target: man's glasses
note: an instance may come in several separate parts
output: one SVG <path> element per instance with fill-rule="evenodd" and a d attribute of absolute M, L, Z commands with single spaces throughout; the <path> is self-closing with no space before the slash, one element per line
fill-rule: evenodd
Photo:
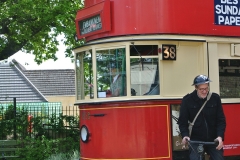
<path fill-rule="evenodd" d="M 204 91 L 208 91 L 209 89 L 209 87 L 205 87 L 207 88 L 198 88 L 199 91 L 203 92 Z"/>

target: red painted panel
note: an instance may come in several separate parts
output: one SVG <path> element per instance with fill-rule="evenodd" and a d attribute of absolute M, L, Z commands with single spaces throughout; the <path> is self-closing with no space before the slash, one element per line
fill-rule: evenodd
<path fill-rule="evenodd" d="M 240 104 L 225 104 L 223 105 L 226 118 L 226 122 L 227 124 L 225 137 L 224 146 L 224 155 L 228 156 L 231 155 L 239 155 L 240 151 L 240 130 L 239 126 L 240 118 L 239 113 L 240 115 Z"/>
<path fill-rule="evenodd" d="M 160 159 L 160 157 L 164 159 L 171 160 L 172 158 L 171 120 L 170 104 L 180 104 L 181 100 L 161 101 L 155 101 L 120 102 L 110 102 L 99 104 L 80 105 L 80 125 L 86 125 L 91 133 L 89 142 L 87 143 L 80 142 L 80 150 L 82 158 L 80 159 L 128 159 L 147 158 Z M 223 104 L 223 108 L 226 116 L 227 124 L 224 145 L 224 155 L 227 156 L 239 155 L 240 151 L 240 129 L 238 126 L 238 122 L 240 122 L 240 116 L 237 114 L 240 113 L 240 104 Z M 95 116 L 93 115 L 106 114 L 103 116 Z"/>
<path fill-rule="evenodd" d="M 104 2 L 96 4 L 87 8 L 82 9 L 82 10 L 77 12 L 76 23 L 76 30 L 78 38 L 79 39 L 104 32 L 109 31 L 110 31 L 111 27 L 111 23 L 110 14 L 111 16 L 110 7 L 110 2 L 109 0 L 105 0 Z M 97 22 L 95 22 L 92 20 L 90 21 L 88 20 L 92 18 L 98 16 L 100 16 L 101 21 Z M 88 21 L 86 27 L 84 24 L 80 25 L 81 20 L 86 22 L 86 20 Z M 96 26 L 100 24 L 101 28 L 102 29 L 96 29 Z M 83 35 L 80 33 L 84 33 L 80 30 L 86 31 Z M 83 29 L 84 27 L 86 29 Z"/>
<path fill-rule="evenodd" d="M 88 1 L 85 0 L 84 6 L 87 7 L 91 6 L 104 1 L 105 0 L 86 0 Z"/>
<path fill-rule="evenodd" d="M 82 158 L 109 159 L 120 159 L 151 158 L 158 158 L 171 159 L 171 145 L 169 114 L 169 109 L 168 105 L 144 104 L 137 103 L 133 104 L 125 103 L 118 106 L 116 103 L 112 103 L 112 105 L 91 106 L 92 107 L 99 107 L 97 108 L 89 108 L 81 107 L 81 125 L 86 125 L 91 133 L 90 140 L 88 143 L 81 143 L 81 150 L 80 150 Z M 93 114 L 105 114 L 105 116 L 99 117 L 94 117 Z"/>
<path fill-rule="evenodd" d="M 240 28 L 237 26 L 222 26 L 214 24 L 214 1 L 204 0 L 199 1 L 187 0 L 147 0 L 111 0 L 111 30 L 108 32 L 101 33 L 86 37 L 87 41 L 95 39 L 107 37 L 118 36 L 146 34 L 173 34 L 196 35 L 226 36 L 240 36 Z M 100 1 L 94 0 L 85 0 L 87 5 L 92 5 Z"/>

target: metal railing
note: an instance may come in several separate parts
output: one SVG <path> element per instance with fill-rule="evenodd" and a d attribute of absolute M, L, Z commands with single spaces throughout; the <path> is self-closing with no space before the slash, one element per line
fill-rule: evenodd
<path fill-rule="evenodd" d="M 79 115 L 78 106 L 62 107 L 61 103 L 53 103 L 49 102 L 39 103 L 41 102 L 35 103 L 16 103 L 16 99 L 13 99 L 13 102 L 5 103 L 0 103 L 0 128 L 1 132 L 0 135 L 0 139 L 16 139 L 20 138 L 22 139 L 27 136 L 34 138 L 38 138 L 38 137 L 43 135 L 50 139 L 62 138 L 66 136 L 72 135 L 78 136 L 79 126 Z"/>

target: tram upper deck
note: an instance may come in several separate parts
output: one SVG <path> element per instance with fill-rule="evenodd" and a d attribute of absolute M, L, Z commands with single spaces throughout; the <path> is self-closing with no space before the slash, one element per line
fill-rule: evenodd
<path fill-rule="evenodd" d="M 170 0 L 166 1 L 162 0 L 130 0 L 85 0 L 85 7 L 77 12 L 76 19 L 76 30 L 78 39 L 85 38 L 87 42 L 94 40 L 105 38 L 133 35 L 153 35 L 157 34 L 188 35 L 220 36 L 235 37 L 240 36 L 239 28 L 240 24 L 240 4 L 239 0 L 211 0 L 213 1 L 205 0 L 198 1 L 186 0 Z"/>
<path fill-rule="evenodd" d="M 193 1 L 189 0 L 185 1 L 176 1 L 172 0 L 166 1 L 153 0 L 149 1 L 107 0 L 86 0 L 84 9 L 78 11 L 76 18 L 77 39 L 85 38 L 86 44 L 74 50 L 76 61 L 76 104 L 83 103 L 92 103 L 104 101 L 115 101 L 147 99 L 179 99 L 193 90 L 192 83 L 192 78 L 199 74 L 207 74 L 213 82 L 210 86 L 211 91 L 219 93 L 224 103 L 230 103 L 239 102 L 239 90 L 240 42 L 240 35 L 238 11 L 240 7 L 238 0 Z"/>

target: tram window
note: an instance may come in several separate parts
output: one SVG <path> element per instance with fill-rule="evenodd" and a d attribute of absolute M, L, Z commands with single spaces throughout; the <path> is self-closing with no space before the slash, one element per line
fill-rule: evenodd
<path fill-rule="evenodd" d="M 81 85 L 81 81 L 80 77 L 81 73 L 81 59 L 80 54 L 77 54 L 76 57 L 75 66 L 76 64 L 76 90 L 77 100 L 80 100 L 81 98 L 81 87 L 80 89 Z"/>
<path fill-rule="evenodd" d="M 220 59 L 219 62 L 219 76 L 220 94 L 221 98 L 239 98 L 240 96 L 240 60 L 232 59 Z"/>
<path fill-rule="evenodd" d="M 131 67 L 131 86 L 132 92 L 134 92 L 135 94 L 132 93 L 132 95 L 140 96 L 145 95 L 159 95 L 160 91 L 159 80 L 159 73 L 158 62 L 158 58 L 146 58 L 142 61 L 139 61 L 139 58 L 132 58 L 130 59 Z"/>
<path fill-rule="evenodd" d="M 157 56 L 158 54 L 158 46 L 156 45 L 131 45 L 130 48 L 130 56 L 153 56 L 153 55 Z"/>
<path fill-rule="evenodd" d="M 85 51 L 77 54 L 76 57 L 76 71 L 77 91 L 76 89 L 77 95 L 77 100 L 93 98 L 94 97 L 93 80 L 92 63 L 92 50 L 88 50 L 90 51 Z"/>
<path fill-rule="evenodd" d="M 114 48 L 116 49 L 112 49 L 98 50 L 96 52 L 96 56 L 97 72 L 97 76 L 98 98 L 112 97 L 125 96 L 126 96 L 126 61 L 125 48 Z"/>

